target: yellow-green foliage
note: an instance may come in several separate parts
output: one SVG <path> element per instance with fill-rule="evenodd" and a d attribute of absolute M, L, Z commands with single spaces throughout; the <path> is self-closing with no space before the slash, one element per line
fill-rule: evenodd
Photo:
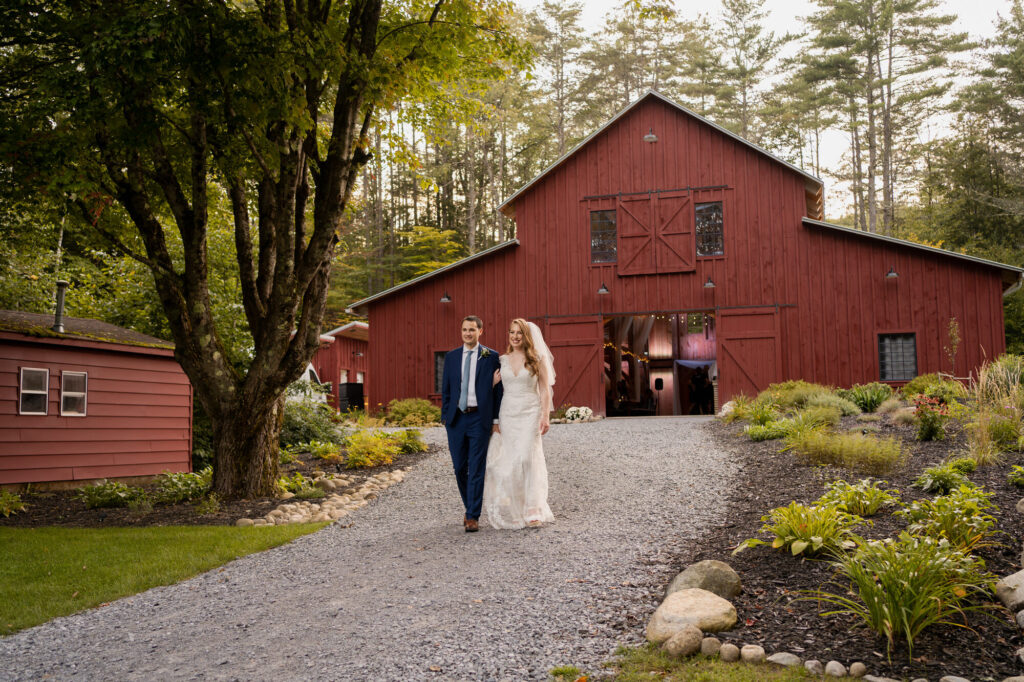
<path fill-rule="evenodd" d="M 864 517 L 873 516 L 884 506 L 897 506 L 900 502 L 898 489 L 886 489 L 882 487 L 888 482 L 869 479 L 862 479 L 855 484 L 851 484 L 843 480 L 834 481 L 826 486 L 826 492 L 814 505 L 819 506 L 834 506 L 845 512 Z"/>
<path fill-rule="evenodd" d="M 927 374 L 918 376 L 906 384 L 901 391 L 902 395 L 908 400 L 917 395 L 924 395 L 931 398 L 936 398 L 947 405 L 956 402 L 956 398 L 962 398 L 968 396 L 968 391 L 960 382 L 944 378 L 937 374 Z"/>
<path fill-rule="evenodd" d="M 893 389 L 886 384 L 875 382 L 855 385 L 849 389 L 844 389 L 837 392 L 840 396 L 853 402 L 864 412 L 873 412 L 884 402 L 892 397 Z"/>
<path fill-rule="evenodd" d="M 893 424 L 903 426 L 915 426 L 917 423 L 917 418 L 916 411 L 912 406 L 898 409 L 892 413 L 891 419 Z"/>
<path fill-rule="evenodd" d="M 346 468 L 359 468 L 390 464 L 400 450 L 400 444 L 389 434 L 378 431 L 361 430 L 353 433 L 346 439 L 345 444 L 347 455 Z"/>
<path fill-rule="evenodd" d="M 799 458 L 811 464 L 841 466 L 864 474 L 875 475 L 885 474 L 901 466 L 906 460 L 907 456 L 899 440 L 895 437 L 882 438 L 861 434 L 837 434 L 816 430 L 810 430 L 787 437 L 787 447 L 795 452 Z"/>
<path fill-rule="evenodd" d="M 878 414 L 890 414 L 895 412 L 903 407 L 903 403 L 897 398 L 893 397 L 882 402 L 875 411 Z"/>
<path fill-rule="evenodd" d="M 25 510 L 26 505 L 18 494 L 7 490 L 0 490 L 0 513 L 7 517 L 14 513 Z"/>
<path fill-rule="evenodd" d="M 812 398 L 822 395 L 833 395 L 833 390 L 828 387 L 799 380 L 794 380 L 771 385 L 757 397 L 761 401 L 768 400 L 781 408 L 801 408 Z"/>
<path fill-rule="evenodd" d="M 390 423 L 406 426 L 417 426 L 439 422 L 441 417 L 441 411 L 428 400 L 419 398 L 409 398 L 401 400 L 395 399 L 388 404 L 386 420 Z"/>
<path fill-rule="evenodd" d="M 990 408 L 1000 410 L 1013 409 L 1019 420 L 1024 409 L 1024 356 L 1006 354 L 981 368 L 978 379 L 972 386 L 971 392 L 977 401 L 979 408 Z"/>
<path fill-rule="evenodd" d="M 390 434 L 399 447 L 399 451 L 403 454 L 426 452 L 427 446 L 423 440 L 421 432 L 415 429 L 406 429 Z"/>
<path fill-rule="evenodd" d="M 986 512 L 992 508 L 992 493 L 986 492 L 973 485 L 961 485 L 948 493 L 929 500 L 916 501 L 896 513 L 908 520 L 908 533 L 917 536 L 924 536 L 947 540 L 955 547 L 965 552 L 969 552 L 986 545 L 989 538 L 995 531 L 996 519 Z"/>
<path fill-rule="evenodd" d="M 762 517 L 763 525 L 760 531 L 774 536 L 771 546 L 776 549 L 788 549 L 793 556 L 818 554 L 824 552 L 836 552 L 840 550 L 843 542 L 851 537 L 853 528 L 864 523 L 864 519 L 848 513 L 833 505 L 806 506 L 793 501 L 788 506 L 774 509 L 767 515 Z M 750 547 L 769 544 L 753 537 L 744 541 L 734 550 L 734 554 Z"/>
<path fill-rule="evenodd" d="M 801 419 L 808 424 L 820 426 L 835 426 L 839 424 L 842 415 L 841 408 L 833 405 L 808 406 L 796 415 L 794 415 L 794 419 Z"/>
<path fill-rule="evenodd" d="M 851 416 L 860 415 L 862 411 L 856 404 L 851 401 L 831 393 L 826 394 L 822 393 L 811 397 L 806 403 L 807 407 L 830 407 L 838 409 L 842 416 Z"/>
<path fill-rule="evenodd" d="M 743 394 L 740 394 L 733 397 L 732 401 L 733 405 L 733 410 L 725 415 L 722 420 L 729 423 L 739 420 L 745 420 L 749 419 L 751 406 L 753 402 L 751 398 Z"/>

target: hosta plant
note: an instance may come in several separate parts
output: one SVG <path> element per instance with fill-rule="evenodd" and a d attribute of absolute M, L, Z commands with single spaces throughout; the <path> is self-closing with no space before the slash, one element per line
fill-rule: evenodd
<path fill-rule="evenodd" d="M 852 402 L 864 412 L 874 412 L 879 406 L 893 396 L 893 389 L 886 384 L 872 382 L 872 383 L 856 385 L 848 389 L 838 391 L 839 396 Z"/>
<path fill-rule="evenodd" d="M 760 531 L 773 535 L 774 539 L 769 543 L 752 537 L 740 543 L 734 551 L 734 554 L 751 547 L 769 544 L 776 549 L 788 549 L 793 556 L 803 555 L 811 556 L 827 552 L 838 552 L 852 536 L 852 529 L 867 522 L 862 518 L 845 512 L 833 506 L 807 506 L 793 501 L 789 506 L 776 508 L 761 518 L 764 523 Z"/>
<path fill-rule="evenodd" d="M 995 531 L 996 519 L 986 512 L 992 508 L 992 494 L 972 485 L 963 485 L 946 494 L 930 500 L 915 501 L 896 514 L 908 520 L 908 531 L 911 535 L 946 539 L 955 547 L 969 552 L 986 545 Z"/>
<path fill-rule="evenodd" d="M 863 517 L 874 516 L 884 507 L 900 505 L 899 491 L 894 489 L 885 489 L 886 481 L 880 481 L 867 478 L 852 484 L 842 480 L 835 481 L 827 485 L 826 493 L 816 502 L 816 506 L 834 506 L 845 512 Z"/>
<path fill-rule="evenodd" d="M 927 467 L 911 485 L 930 493 L 945 494 L 956 488 L 971 483 L 962 472 L 960 467 L 955 467 L 950 463 Z"/>
<path fill-rule="evenodd" d="M 1024 467 L 1017 465 L 1013 465 L 1010 470 L 1007 476 L 1007 480 L 1010 484 L 1020 488 L 1024 488 Z"/>
<path fill-rule="evenodd" d="M 0 489 L 0 511 L 6 518 L 12 514 L 25 510 L 27 505 L 22 500 L 19 494 L 5 489 Z"/>
<path fill-rule="evenodd" d="M 858 539 L 858 548 L 854 553 L 838 555 L 834 564 L 840 576 L 849 581 L 849 585 L 840 584 L 841 593 L 815 592 L 813 599 L 833 604 L 837 608 L 821 615 L 851 614 L 864 621 L 872 630 L 886 638 L 889 650 L 898 642 L 905 642 L 911 656 L 915 640 L 925 628 L 938 624 L 964 627 L 963 617 L 967 611 L 995 608 L 990 599 L 994 577 L 986 572 L 983 560 L 960 551 L 946 540 L 901 533 L 897 540 L 867 542 Z"/>
<path fill-rule="evenodd" d="M 207 467 L 198 473 L 191 473 L 181 472 L 177 473 L 165 472 L 159 477 L 155 493 L 156 502 L 164 503 L 175 503 L 193 501 L 201 498 L 208 493 L 212 485 L 212 467 Z"/>
<path fill-rule="evenodd" d="M 77 498 L 85 503 L 87 508 L 101 508 L 126 507 L 131 503 L 145 498 L 146 494 L 142 488 L 129 486 L 121 482 L 103 480 L 93 485 L 84 487 L 77 493 Z"/>

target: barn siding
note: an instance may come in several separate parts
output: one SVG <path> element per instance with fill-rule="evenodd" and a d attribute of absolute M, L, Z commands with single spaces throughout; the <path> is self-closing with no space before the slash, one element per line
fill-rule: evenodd
<path fill-rule="evenodd" d="M 322 381 L 331 383 L 331 394 L 328 402 L 337 409 L 340 392 L 339 381 L 342 370 L 348 370 L 350 382 L 356 382 L 356 372 L 364 372 L 363 388 L 365 401 L 369 406 L 369 378 L 367 354 L 369 349 L 368 342 L 339 335 L 334 336 L 334 342 L 322 345 L 314 355 L 311 363 Z M 358 357 L 354 354 L 358 352 L 363 354 Z"/>
<path fill-rule="evenodd" d="M 97 344 L 79 347 L 74 341 L 47 339 L 45 344 L 18 334 L 0 334 L 0 484 L 151 475 L 167 471 L 189 471 L 191 467 L 191 385 L 170 351 Z M 18 415 L 18 385 L 21 366 L 50 370 L 48 412 L 46 416 Z M 60 376 L 63 370 L 88 373 L 87 411 L 86 417 L 60 417 Z"/>
<path fill-rule="evenodd" d="M 373 333 L 369 354 L 377 402 L 401 397 L 433 395 L 433 351 L 458 347 L 461 317 L 476 313 L 486 321 L 482 343 L 503 350 L 505 324 L 516 315 L 534 320 L 549 334 L 558 320 L 637 313 L 742 308 L 775 310 L 778 348 L 767 354 L 774 366 L 762 368 L 764 377 L 799 378 L 842 386 L 878 379 L 877 336 L 880 332 L 912 331 L 917 334 L 918 372 L 950 371 L 942 350 L 950 317 L 959 319 L 963 338 L 955 372 L 962 376 L 1004 350 L 1000 271 L 996 268 L 802 224 L 806 211 L 807 178 L 655 97 L 646 98 L 514 200 L 519 243 L 368 304 Z M 692 272 L 621 276 L 617 264 L 590 264 L 589 211 L 613 207 L 616 198 L 598 195 L 726 185 L 726 189 L 691 192 L 690 206 L 707 198 L 723 200 L 725 256 L 697 258 Z M 600 357 L 583 369 L 594 374 L 568 391 L 570 359 L 556 354 L 556 401 L 604 408 Z M 600 324 L 576 329 L 577 341 L 602 345 Z M 720 375 L 720 394 L 723 400 L 738 390 L 735 377 Z M 642 136 L 653 128 L 659 142 L 643 143 Z M 900 274 L 896 282 L 884 278 L 891 266 Z M 449 305 L 438 302 L 445 290 L 453 298 Z M 610 296 L 596 294 L 602 283 L 610 289 Z M 717 286 L 709 290 L 702 285 L 710 277 Z"/>

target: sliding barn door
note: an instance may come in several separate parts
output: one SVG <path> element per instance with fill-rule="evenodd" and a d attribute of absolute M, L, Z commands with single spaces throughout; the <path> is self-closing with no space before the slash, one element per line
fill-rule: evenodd
<path fill-rule="evenodd" d="M 741 393 L 753 398 L 769 385 L 778 381 L 782 374 L 782 353 L 779 328 L 780 322 L 777 308 L 753 308 L 718 311 L 716 321 L 718 344 L 717 354 L 719 395 L 722 403 Z"/>
<path fill-rule="evenodd" d="M 600 318 L 589 316 L 551 319 L 547 323 L 544 337 L 555 358 L 556 383 L 554 387 L 554 409 L 565 403 L 592 408 L 596 414 L 604 414 L 604 397 L 602 376 L 603 346 L 603 330 Z"/>

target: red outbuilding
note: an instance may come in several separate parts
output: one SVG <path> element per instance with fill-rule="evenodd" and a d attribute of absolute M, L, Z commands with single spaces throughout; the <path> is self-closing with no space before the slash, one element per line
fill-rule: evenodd
<path fill-rule="evenodd" d="M 362 403 L 368 400 L 367 389 L 367 376 L 369 336 L 369 327 L 365 322 L 353 321 L 321 334 L 321 346 L 310 361 L 321 383 L 331 383 L 331 394 L 328 399 L 330 404 L 336 409 L 346 410 L 352 408 L 363 407 Z"/>
<path fill-rule="evenodd" d="M 0 310 L 0 484 L 76 481 L 156 475 L 165 471 L 190 471 L 192 392 L 190 382 L 175 359 L 171 343 L 96 320 L 63 317 L 63 331 L 53 331 L 54 316 Z"/>
<path fill-rule="evenodd" d="M 367 314 L 375 331 L 369 353 L 377 401 L 416 396 L 438 398 L 442 353 L 458 345 L 460 319 L 471 313 L 486 321 L 482 342 L 503 350 L 508 322 L 515 316 L 530 319 L 543 328 L 556 365 L 555 404 L 586 405 L 603 414 L 688 414 L 712 411 L 713 405 L 737 394 L 754 395 L 772 382 L 796 378 L 839 386 L 872 381 L 902 383 L 918 374 L 941 371 L 963 377 L 1005 350 L 1002 297 L 1020 286 L 1023 269 L 823 222 L 822 181 L 651 90 L 509 198 L 501 209 L 517 223 L 515 239 L 353 304 L 354 310 Z M 958 327 L 961 341 L 951 365 L 950 325 Z"/>

